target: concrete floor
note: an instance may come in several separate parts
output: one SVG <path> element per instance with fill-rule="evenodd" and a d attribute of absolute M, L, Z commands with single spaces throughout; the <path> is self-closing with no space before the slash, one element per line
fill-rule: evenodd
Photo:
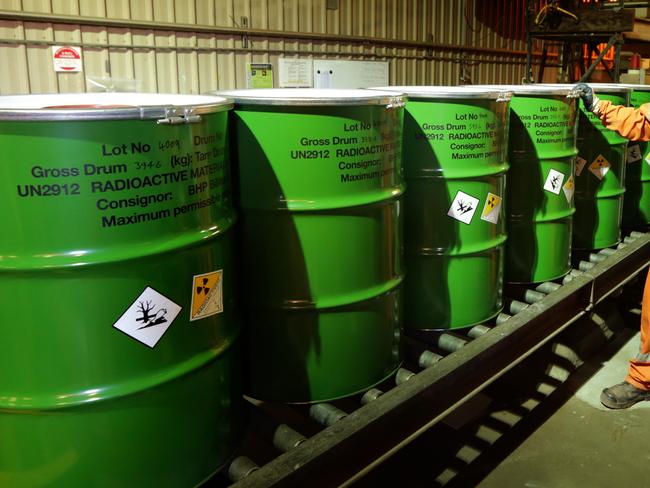
<path fill-rule="evenodd" d="M 603 360 L 607 355 L 607 351 L 590 360 L 567 381 L 566 388 L 579 387 L 573 395 L 477 485 L 482 488 L 524 487 L 539 488 L 608 487 L 650 487 L 650 470 L 645 463 L 650 462 L 650 450 L 647 443 L 650 438 L 650 402 L 643 402 L 629 409 L 616 411 L 606 409 L 599 401 L 600 392 L 603 388 L 622 381 L 626 372 L 628 359 L 635 356 L 639 343 L 638 334 L 616 341 L 607 349 L 622 347 L 609 359 Z"/>

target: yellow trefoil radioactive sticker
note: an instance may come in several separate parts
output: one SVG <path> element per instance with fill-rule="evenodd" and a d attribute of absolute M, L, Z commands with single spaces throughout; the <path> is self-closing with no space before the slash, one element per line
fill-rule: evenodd
<path fill-rule="evenodd" d="M 223 311 L 223 270 L 218 270 L 207 273 L 193 276 L 192 298 L 190 316 L 190 320 L 194 321 L 214 315 Z"/>
<path fill-rule="evenodd" d="M 498 222 L 502 203 L 502 199 L 500 196 L 490 193 L 488 193 L 481 217 L 481 220 L 487 221 L 497 225 Z"/>
<path fill-rule="evenodd" d="M 573 195 L 574 195 L 575 189 L 574 179 L 571 175 L 563 186 L 562 189 L 565 195 L 566 199 L 568 203 L 571 203 Z"/>
<path fill-rule="evenodd" d="M 589 166 L 589 171 L 595 175 L 599 180 L 603 179 L 609 170 L 611 166 L 608 160 L 601 154 L 596 157 L 596 158 Z"/>

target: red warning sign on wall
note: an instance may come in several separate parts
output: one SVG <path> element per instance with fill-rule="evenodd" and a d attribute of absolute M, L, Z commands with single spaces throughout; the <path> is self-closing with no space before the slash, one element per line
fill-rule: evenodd
<path fill-rule="evenodd" d="M 82 56 L 80 47 L 68 46 L 52 46 L 53 62 L 54 70 L 57 72 L 78 72 L 82 71 Z"/>

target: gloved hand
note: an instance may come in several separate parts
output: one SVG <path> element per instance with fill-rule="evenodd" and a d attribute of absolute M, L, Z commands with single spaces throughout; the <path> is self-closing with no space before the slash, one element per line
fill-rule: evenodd
<path fill-rule="evenodd" d="M 579 94 L 584 104 L 586 110 L 593 112 L 594 114 L 598 114 L 598 108 L 600 100 L 595 96 L 592 88 L 588 85 L 584 83 L 578 83 L 574 88 Z"/>

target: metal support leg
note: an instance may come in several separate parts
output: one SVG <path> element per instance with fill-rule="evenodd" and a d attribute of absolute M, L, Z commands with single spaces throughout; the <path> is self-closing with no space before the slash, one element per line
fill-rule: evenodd
<path fill-rule="evenodd" d="M 545 70 L 547 60 L 548 50 L 547 42 L 543 40 L 543 45 L 541 57 L 539 71 L 538 69 L 537 83 L 542 83 L 543 81 L 544 70 Z M 531 72 L 531 76 L 532 78 L 532 74 Z"/>
<path fill-rule="evenodd" d="M 617 35 L 613 35 L 609 40 L 607 45 L 603 51 L 598 54 L 598 56 L 590 66 L 580 80 L 580 82 L 584 82 L 588 81 L 596 67 L 603 59 L 605 55 L 618 39 Z"/>
<path fill-rule="evenodd" d="M 617 41 L 615 45 L 615 49 L 614 70 L 614 74 L 613 81 L 618 84 L 620 77 L 620 64 L 621 48 L 622 42 L 620 36 L 617 36 Z"/>
<path fill-rule="evenodd" d="M 525 83 L 533 83 L 532 60 L 532 40 L 531 36 L 527 33 L 526 39 L 527 45 L 526 68 L 526 78 Z M 538 74 L 538 78 L 543 78 L 544 64 L 540 64 Z"/>

